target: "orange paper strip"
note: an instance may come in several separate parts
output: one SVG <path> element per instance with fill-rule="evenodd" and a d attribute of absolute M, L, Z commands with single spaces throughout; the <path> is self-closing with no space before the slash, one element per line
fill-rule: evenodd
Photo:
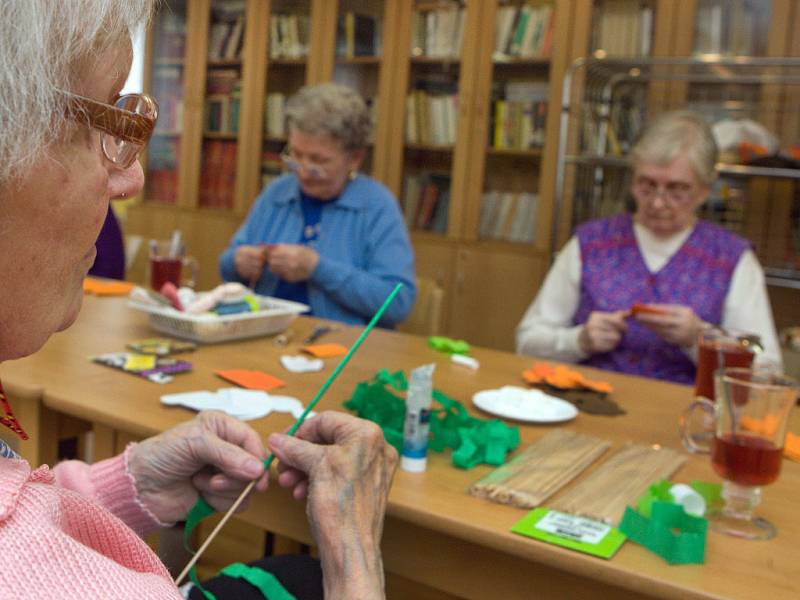
<path fill-rule="evenodd" d="M 318 358 L 326 358 L 344 355 L 348 352 L 348 348 L 340 344 L 332 343 L 327 344 L 320 344 L 304 346 L 301 350 L 310 354 Z"/>
<path fill-rule="evenodd" d="M 96 279 L 88 277 L 83 280 L 83 288 L 85 293 L 101 296 L 126 296 L 135 286 L 135 284 L 125 281 Z"/>
<path fill-rule="evenodd" d="M 784 447 L 784 455 L 793 460 L 800 462 L 800 435 L 796 435 L 790 432 L 787 432 Z"/>
<path fill-rule="evenodd" d="M 215 374 L 229 381 L 247 389 L 270 391 L 271 390 L 285 386 L 284 381 L 266 373 L 260 371 L 242 370 L 216 370 Z"/>

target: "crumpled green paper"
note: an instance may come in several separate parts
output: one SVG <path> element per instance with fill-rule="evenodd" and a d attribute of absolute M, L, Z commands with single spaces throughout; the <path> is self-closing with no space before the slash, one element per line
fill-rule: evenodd
<path fill-rule="evenodd" d="M 447 354 L 467 354 L 470 352 L 471 348 L 468 342 L 440 336 L 430 336 L 428 339 L 429 346 L 435 350 Z"/>
<path fill-rule="evenodd" d="M 432 399 L 442 407 L 431 409 L 429 449 L 442 453 L 447 447 L 453 450 L 452 461 L 455 466 L 465 469 L 469 469 L 481 463 L 499 466 L 505 462 L 507 454 L 517 448 L 520 442 L 519 427 L 508 425 L 497 419 L 485 420 L 472 417 L 461 403 L 434 389 Z M 375 374 L 371 381 L 358 384 L 349 400 L 343 404 L 346 408 L 355 412 L 361 417 L 377 423 L 383 430 L 386 440 L 400 452 L 402 448 L 405 413 L 405 400 L 394 392 L 407 391 L 408 384 L 404 373 L 400 371 L 392 373 L 384 369 Z"/>

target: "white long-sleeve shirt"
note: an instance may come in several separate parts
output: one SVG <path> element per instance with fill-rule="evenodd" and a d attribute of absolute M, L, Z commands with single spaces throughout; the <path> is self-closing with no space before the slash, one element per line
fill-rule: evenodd
<path fill-rule="evenodd" d="M 516 345 L 518 353 L 567 362 L 577 362 L 589 357 L 580 348 L 578 340 L 584 325 L 573 325 L 572 321 L 580 300 L 580 285 L 582 266 L 579 241 L 573 236 L 558 255 L 537 296 L 526 312 L 516 331 Z M 724 301 L 721 327 L 751 332 L 760 335 L 764 350 L 758 358 L 759 363 L 782 364 L 780 349 L 765 285 L 764 273 L 754 253 L 748 249 L 741 256 L 734 270 L 729 289 Z M 634 223 L 634 234 L 641 253 L 649 270 L 654 273 L 660 270 L 680 248 L 692 232 L 692 227 L 665 239 L 660 238 L 638 223 Z M 696 363 L 697 352 L 696 347 L 687 349 L 686 354 Z"/>

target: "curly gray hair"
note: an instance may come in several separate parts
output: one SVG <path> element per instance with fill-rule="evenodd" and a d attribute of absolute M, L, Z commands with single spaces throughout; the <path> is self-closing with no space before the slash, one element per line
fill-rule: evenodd
<path fill-rule="evenodd" d="M 712 185 L 716 177 L 715 167 L 718 154 L 718 148 L 710 125 L 699 115 L 690 111 L 682 110 L 664 113 L 651 122 L 646 128 L 632 150 L 631 157 L 634 164 L 652 163 L 663 165 L 671 163 L 681 155 L 686 155 L 698 180 L 706 185 Z"/>
<path fill-rule="evenodd" d="M 46 152 L 62 131 L 66 120 L 65 112 L 61 107 L 63 96 L 58 90 L 74 90 L 81 63 L 93 54 L 131 38 L 133 31 L 151 16 L 156 0 L 1 0 L 0 5 L 0 132 L 0 184 L 24 176 L 29 166 Z"/>
<path fill-rule="evenodd" d="M 365 102 L 357 92 L 349 87 L 335 83 L 325 83 L 317 85 L 304 87 L 288 100 L 286 113 L 289 127 L 310 135 L 327 135 L 340 142 L 346 150 L 356 150 L 366 147 L 372 128 L 372 120 Z"/>

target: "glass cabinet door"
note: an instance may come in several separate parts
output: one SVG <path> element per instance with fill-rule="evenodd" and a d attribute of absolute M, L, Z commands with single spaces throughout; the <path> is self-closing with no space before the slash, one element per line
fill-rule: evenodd
<path fill-rule="evenodd" d="M 159 118 L 147 150 L 145 167 L 146 181 L 144 196 L 146 201 L 175 204 L 177 200 L 178 186 L 178 165 L 180 156 L 183 115 L 183 86 L 186 39 L 186 0 L 173 0 L 161 6 L 153 22 L 150 37 L 150 52 L 151 60 L 149 93 L 159 101 Z"/>
<path fill-rule="evenodd" d="M 538 190 L 539 171 L 548 107 L 550 57 L 553 45 L 554 7 L 551 2 L 532 2 L 519 1 L 498 3 L 495 15 L 495 31 L 492 58 L 487 135 L 484 158 L 484 181 L 478 231 L 478 238 L 524 243 L 534 242 L 539 197 Z"/>
<path fill-rule="evenodd" d="M 412 14 L 409 83 L 406 95 L 405 127 L 401 203 L 407 225 L 411 231 L 425 231 L 440 235 L 447 233 L 451 199 L 451 184 L 458 125 L 459 93 L 462 73 L 461 64 L 466 12 L 477 6 L 474 2 L 444 1 L 433 2 L 416 0 Z"/>
<path fill-rule="evenodd" d="M 362 95 L 371 111 L 373 123 L 373 136 L 378 117 L 378 90 L 383 60 L 383 35 L 385 2 L 381 0 L 370 1 L 360 0 L 340 0 L 338 6 L 335 57 L 333 80 L 352 87 Z M 371 173 L 372 151 L 371 146 L 362 167 L 363 172 Z"/>

